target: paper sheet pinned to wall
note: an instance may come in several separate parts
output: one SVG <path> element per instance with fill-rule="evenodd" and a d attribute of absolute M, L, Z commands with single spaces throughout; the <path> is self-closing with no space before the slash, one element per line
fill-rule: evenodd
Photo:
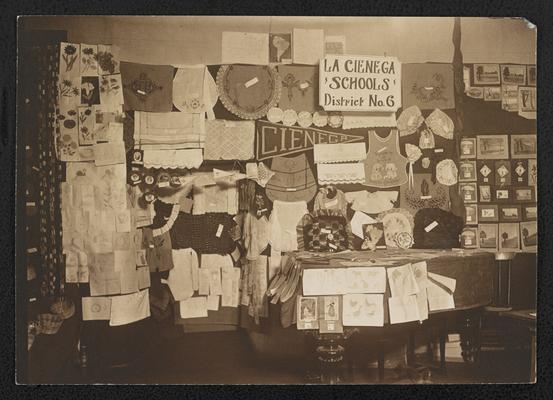
<path fill-rule="evenodd" d="M 119 296 L 115 296 L 111 298 L 111 312 L 109 325 L 114 326 L 125 325 L 150 317 L 149 290 L 146 289 L 135 293 Z"/>
<path fill-rule="evenodd" d="M 408 295 L 410 296 L 395 297 L 391 297 L 388 299 L 389 303 L 390 323 L 392 324 L 409 322 L 416 321 L 420 320 L 419 310 L 416 295 Z"/>
<path fill-rule="evenodd" d="M 347 294 L 343 296 L 343 326 L 384 326 L 384 313 L 383 294 Z"/>
<path fill-rule="evenodd" d="M 392 297 L 403 297 L 419 293 L 419 288 L 414 276 L 410 263 L 399 267 L 392 267 L 387 269 L 388 281 L 390 288 Z"/>
<path fill-rule="evenodd" d="M 354 267 L 346 269 L 347 285 L 347 293 L 384 293 L 386 288 L 386 268 L 382 267 Z"/>
<path fill-rule="evenodd" d="M 227 32 L 222 32 L 222 43 L 221 64 L 243 64 L 266 65 L 269 61 L 269 35 L 265 33 L 235 32 Z"/>
<path fill-rule="evenodd" d="M 302 281 L 303 285 L 303 294 L 307 296 L 316 295 L 323 295 L 342 294 L 346 293 L 347 280 L 345 268 L 336 268 L 322 269 L 316 268 L 318 269 L 307 269 L 303 271 L 303 277 Z"/>
<path fill-rule="evenodd" d="M 207 300 L 207 296 L 200 296 L 198 297 L 192 297 L 183 301 L 179 301 L 180 314 L 181 318 L 194 318 L 207 317 L 208 315 Z"/>
<path fill-rule="evenodd" d="M 110 320 L 111 310 L 111 297 L 82 297 L 82 315 L 84 321 L 95 320 Z"/>
<path fill-rule="evenodd" d="M 294 29 L 292 38 L 293 42 L 292 50 L 293 52 L 293 64 L 299 64 L 318 65 L 320 61 L 324 56 L 325 49 L 324 44 L 324 30 L 320 29 Z"/>
<path fill-rule="evenodd" d="M 429 282 L 427 287 L 428 303 L 430 312 L 431 311 L 453 309 L 455 306 L 453 294 L 456 286 L 456 281 L 457 280 L 433 273 L 428 273 Z"/>

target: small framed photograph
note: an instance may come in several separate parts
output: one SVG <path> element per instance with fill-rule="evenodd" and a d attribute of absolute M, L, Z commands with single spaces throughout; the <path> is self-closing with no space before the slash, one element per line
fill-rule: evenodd
<path fill-rule="evenodd" d="M 537 103 L 536 94 L 536 87 L 524 86 L 519 86 L 518 91 L 518 97 L 519 113 L 523 112 L 536 112 Z"/>
<path fill-rule="evenodd" d="M 522 205 L 522 216 L 524 221 L 533 221 L 537 220 L 537 206 L 536 204 L 533 204 L 529 205 Z"/>
<path fill-rule="evenodd" d="M 493 201 L 500 202 L 511 202 L 512 198 L 511 197 L 511 192 L 509 188 L 499 187 L 501 188 L 495 187 L 494 190 Z"/>
<path fill-rule="evenodd" d="M 297 303 L 297 329 L 318 329 L 318 303 L 317 305 L 318 297 L 308 297 L 298 296 Z"/>
<path fill-rule="evenodd" d="M 527 84 L 530 86 L 536 86 L 537 73 L 536 69 L 536 65 L 528 65 L 527 68 Z"/>
<path fill-rule="evenodd" d="M 460 144 L 460 158 L 463 159 L 467 159 L 476 158 L 476 138 L 466 138 L 466 137 L 461 139 Z"/>
<path fill-rule="evenodd" d="M 534 187 L 523 187 L 519 188 L 514 188 L 514 200 L 518 202 L 535 202 Z"/>
<path fill-rule="evenodd" d="M 494 184 L 495 180 L 494 164 L 492 160 L 477 160 L 477 180 L 479 184 Z"/>
<path fill-rule="evenodd" d="M 478 218 L 479 222 L 498 222 L 499 219 L 498 214 L 498 206 L 494 204 L 495 205 L 480 205 L 478 208 Z"/>
<path fill-rule="evenodd" d="M 498 85 L 501 83 L 500 72 L 499 64 L 473 64 L 473 80 L 475 85 Z"/>
<path fill-rule="evenodd" d="M 477 248 L 478 244 L 477 239 L 477 228 L 475 227 L 467 227 L 462 230 L 460 237 L 461 235 L 461 247 L 464 248 Z"/>
<path fill-rule="evenodd" d="M 501 76 L 502 84 L 521 85 L 526 85 L 526 65 L 501 65 Z"/>
<path fill-rule="evenodd" d="M 484 249 L 496 250 L 498 245 L 498 224 L 478 224 L 478 240 L 479 248 Z"/>
<path fill-rule="evenodd" d="M 495 178 L 495 185 L 500 186 L 511 185 L 511 162 L 508 160 L 499 160 L 494 162 Z"/>
<path fill-rule="evenodd" d="M 520 250 L 519 229 L 519 223 L 499 223 L 499 251 L 515 251 Z"/>
<path fill-rule="evenodd" d="M 528 160 L 512 160 L 512 165 L 511 169 L 512 173 L 512 184 L 516 186 L 528 186 Z"/>
<path fill-rule="evenodd" d="M 536 158 L 537 152 L 537 136 L 532 134 L 528 134 L 526 135 L 511 135 L 511 158 L 515 159 L 528 158 Z"/>
<path fill-rule="evenodd" d="M 474 86 L 469 88 L 465 92 L 467 96 L 472 98 L 479 99 L 483 99 L 483 87 L 478 87 Z"/>
<path fill-rule="evenodd" d="M 288 64 L 292 63 L 292 33 L 275 33 L 273 34 L 269 34 L 269 62 L 277 64 Z"/>
<path fill-rule="evenodd" d="M 507 159 L 509 158 L 509 150 L 508 135 L 477 135 L 477 159 L 492 159 L 496 160 Z"/>
<path fill-rule="evenodd" d="M 462 200 L 463 198 L 464 203 L 476 203 L 477 201 L 477 188 L 476 183 L 463 183 L 459 185 L 459 190 Z"/>
<path fill-rule="evenodd" d="M 521 205 L 500 205 L 499 208 L 499 222 L 517 222 L 521 220 Z"/>
<path fill-rule="evenodd" d="M 478 222 L 478 206 L 475 204 L 469 204 L 465 205 L 465 224 L 468 225 L 476 225 Z"/>
<path fill-rule="evenodd" d="M 491 190 L 491 186 L 487 185 L 480 185 L 478 186 L 479 196 L 479 202 L 491 202 L 492 200 Z"/>
<path fill-rule="evenodd" d="M 476 173 L 476 161 L 462 160 L 459 165 L 459 182 L 469 182 L 476 181 L 477 178 Z"/>
<path fill-rule="evenodd" d="M 520 222 L 520 229 L 521 247 L 523 251 L 537 251 L 538 240 L 537 225 L 537 221 L 533 221 L 529 222 Z"/>
<path fill-rule="evenodd" d="M 497 86 L 488 86 L 483 88 L 483 93 L 484 101 L 497 101 L 497 102 L 501 101 L 501 87 Z"/>
<path fill-rule="evenodd" d="M 529 159 L 528 162 L 528 184 L 532 186 L 537 186 L 537 160 L 535 159 Z"/>

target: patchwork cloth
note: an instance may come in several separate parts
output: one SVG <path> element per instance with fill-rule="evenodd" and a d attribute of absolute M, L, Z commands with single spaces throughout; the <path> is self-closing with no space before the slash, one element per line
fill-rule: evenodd
<path fill-rule="evenodd" d="M 129 111 L 170 112 L 173 107 L 172 96 L 174 67 L 167 65 L 150 65 L 125 62 L 121 62 L 120 67 L 121 77 L 123 86 L 124 110 Z"/>
<path fill-rule="evenodd" d="M 255 125 L 254 121 L 241 121 L 209 120 L 205 122 L 206 128 L 206 132 L 204 154 L 204 159 L 209 160 L 248 160 L 254 158 L 254 149 Z"/>
<path fill-rule="evenodd" d="M 301 223 L 298 226 L 298 238 L 302 237 L 303 241 L 299 240 L 298 248 L 310 251 L 325 252 L 337 252 L 352 248 L 353 238 L 352 234 L 345 216 L 338 211 L 330 210 L 321 210 L 304 216 Z"/>

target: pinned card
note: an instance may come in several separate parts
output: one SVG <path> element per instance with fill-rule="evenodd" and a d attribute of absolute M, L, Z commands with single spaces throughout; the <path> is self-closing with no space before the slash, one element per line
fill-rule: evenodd
<path fill-rule="evenodd" d="M 126 157 L 125 146 L 123 140 L 118 142 L 102 143 L 98 143 L 94 145 L 95 166 L 103 166 L 117 164 L 126 164 Z"/>
<path fill-rule="evenodd" d="M 82 297 L 82 315 L 83 321 L 96 320 L 110 320 L 111 310 L 111 297 Z"/>
<path fill-rule="evenodd" d="M 135 293 L 119 296 L 115 296 L 111 298 L 110 326 L 116 326 L 129 324 L 150 317 L 149 290 L 146 289 Z"/>
<path fill-rule="evenodd" d="M 216 295 L 210 295 L 208 296 L 207 297 L 207 310 L 210 311 L 217 311 L 219 310 L 219 306 L 220 300 L 219 301 L 220 296 Z"/>
<path fill-rule="evenodd" d="M 355 267 L 346 269 L 347 285 L 347 293 L 384 293 L 386 288 L 386 268 L 382 267 Z"/>
<path fill-rule="evenodd" d="M 179 302 L 180 313 L 180 317 L 184 319 L 191 318 L 195 318 L 208 317 L 207 296 L 200 296 L 198 297 L 192 297 L 188 299 Z"/>
<path fill-rule="evenodd" d="M 414 276 L 411 266 L 411 264 L 407 264 L 399 267 L 391 267 L 387 269 L 388 281 L 390 288 L 392 297 L 403 297 L 415 294 L 419 292 L 419 288 Z"/>
<path fill-rule="evenodd" d="M 416 321 L 420 320 L 419 310 L 416 295 L 408 295 L 410 296 L 394 297 L 390 297 L 388 300 L 389 304 L 390 322 L 392 324 L 402 323 Z"/>
<path fill-rule="evenodd" d="M 343 296 L 343 326 L 384 326 L 384 313 L 383 294 L 347 294 Z"/>

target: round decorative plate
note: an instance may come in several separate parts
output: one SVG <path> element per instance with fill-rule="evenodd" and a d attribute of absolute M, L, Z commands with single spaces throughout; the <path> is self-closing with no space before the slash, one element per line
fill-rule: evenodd
<path fill-rule="evenodd" d="M 311 113 L 310 113 L 306 111 L 302 111 L 298 113 L 298 123 L 301 127 L 306 128 L 310 126 L 311 126 L 312 122 L 313 122 Z"/>
<path fill-rule="evenodd" d="M 222 65 L 219 69 L 216 80 L 219 97 L 222 103 L 226 109 L 240 118 L 251 120 L 264 117 L 271 108 L 276 106 L 280 98 L 282 85 L 281 80 L 274 68 L 267 66 L 241 65 Z"/>
<path fill-rule="evenodd" d="M 407 211 L 407 210 L 399 208 L 394 208 L 379 214 L 377 218 L 378 221 L 383 223 L 385 236 L 386 245 L 391 248 L 397 248 L 399 244 L 395 241 L 398 234 L 403 235 L 403 231 L 412 236 L 413 234 L 414 220 L 412 214 Z"/>
<path fill-rule="evenodd" d="M 296 112 L 297 111 L 291 110 L 293 109 L 289 109 L 285 111 L 284 110 L 283 119 L 283 124 L 287 126 L 293 126 L 297 121 L 298 116 Z"/>
<path fill-rule="evenodd" d="M 268 121 L 272 122 L 273 123 L 278 123 L 282 121 L 283 115 L 283 110 L 280 108 L 276 107 L 272 107 L 272 108 L 268 110 L 267 117 Z"/>
<path fill-rule="evenodd" d="M 317 127 L 323 127 L 327 125 L 328 123 L 328 116 L 326 112 L 322 111 L 316 111 L 313 115 L 313 124 Z"/>
<path fill-rule="evenodd" d="M 447 186 L 451 186 L 457 183 L 458 169 L 454 161 L 450 159 L 444 159 L 437 164 L 436 169 L 436 178 L 438 182 L 442 184 Z"/>

